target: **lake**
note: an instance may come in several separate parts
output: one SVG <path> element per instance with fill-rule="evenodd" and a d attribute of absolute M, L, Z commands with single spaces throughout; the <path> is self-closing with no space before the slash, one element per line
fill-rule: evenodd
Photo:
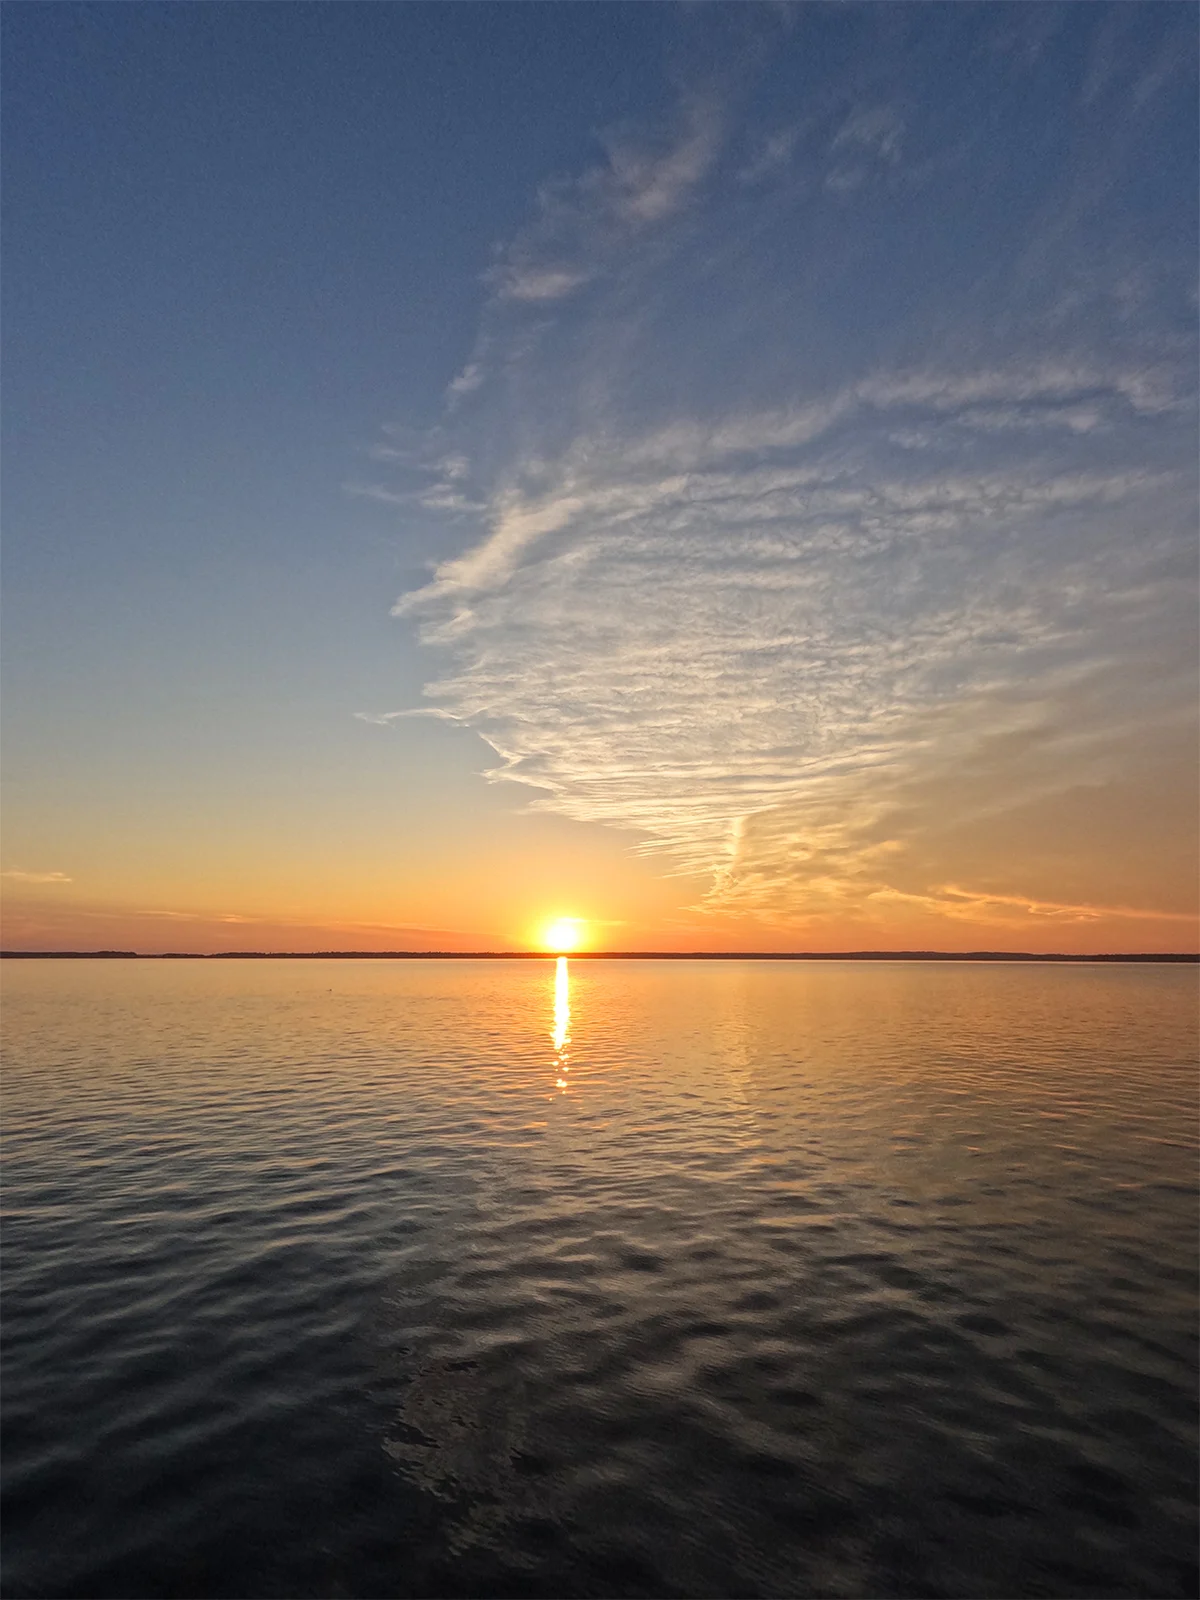
<path fill-rule="evenodd" d="M 5 961 L 3 1448 L 5 1596 L 386 1596 L 415 1595 L 1194 1596 L 1197 1591 L 1197 971 L 1183 966 L 635 961 Z"/>

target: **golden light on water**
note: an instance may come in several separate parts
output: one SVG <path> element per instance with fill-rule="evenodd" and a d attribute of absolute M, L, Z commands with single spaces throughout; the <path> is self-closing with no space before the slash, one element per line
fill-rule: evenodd
<path fill-rule="evenodd" d="M 555 952 L 568 952 L 577 949 L 581 944 L 585 925 L 582 919 L 565 917 L 556 919 L 544 928 L 541 938 L 541 942 L 544 949 Z"/>
<path fill-rule="evenodd" d="M 569 1070 L 570 1018 L 569 965 L 566 956 L 560 954 L 556 963 L 554 998 L 554 1023 L 551 1037 L 556 1055 L 555 1063 L 557 1071 L 556 1086 L 563 1091 L 567 1086 L 566 1075 Z"/>
<path fill-rule="evenodd" d="M 570 1013 L 568 959 L 564 956 L 559 956 L 556 965 L 554 1005 L 554 1024 L 552 1039 L 556 1051 L 562 1052 L 569 1039 Z"/>

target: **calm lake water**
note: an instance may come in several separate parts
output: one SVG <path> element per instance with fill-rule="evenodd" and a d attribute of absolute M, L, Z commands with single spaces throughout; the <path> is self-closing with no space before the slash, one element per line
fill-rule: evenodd
<path fill-rule="evenodd" d="M 1194 1596 L 1197 1591 L 1196 969 L 1155 967 L 597 962 L 25 962 L 5 962 L 4 1595 L 22 1596 L 762 1595 L 861 1596 Z"/>

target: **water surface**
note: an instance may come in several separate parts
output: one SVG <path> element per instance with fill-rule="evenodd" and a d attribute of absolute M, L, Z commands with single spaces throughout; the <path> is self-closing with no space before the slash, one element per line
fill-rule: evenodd
<path fill-rule="evenodd" d="M 5 962 L 4 1515 L 6 1596 L 761 1595 L 1194 1595 L 1196 1591 L 1196 972 L 1158 967 L 571 962 Z"/>

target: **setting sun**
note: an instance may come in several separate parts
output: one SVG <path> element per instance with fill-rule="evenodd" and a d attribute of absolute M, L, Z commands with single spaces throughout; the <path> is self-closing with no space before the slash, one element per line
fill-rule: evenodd
<path fill-rule="evenodd" d="M 556 952 L 567 952 L 577 949 L 581 943 L 585 924 L 580 918 L 558 918 L 544 928 L 541 938 L 543 948 Z"/>

